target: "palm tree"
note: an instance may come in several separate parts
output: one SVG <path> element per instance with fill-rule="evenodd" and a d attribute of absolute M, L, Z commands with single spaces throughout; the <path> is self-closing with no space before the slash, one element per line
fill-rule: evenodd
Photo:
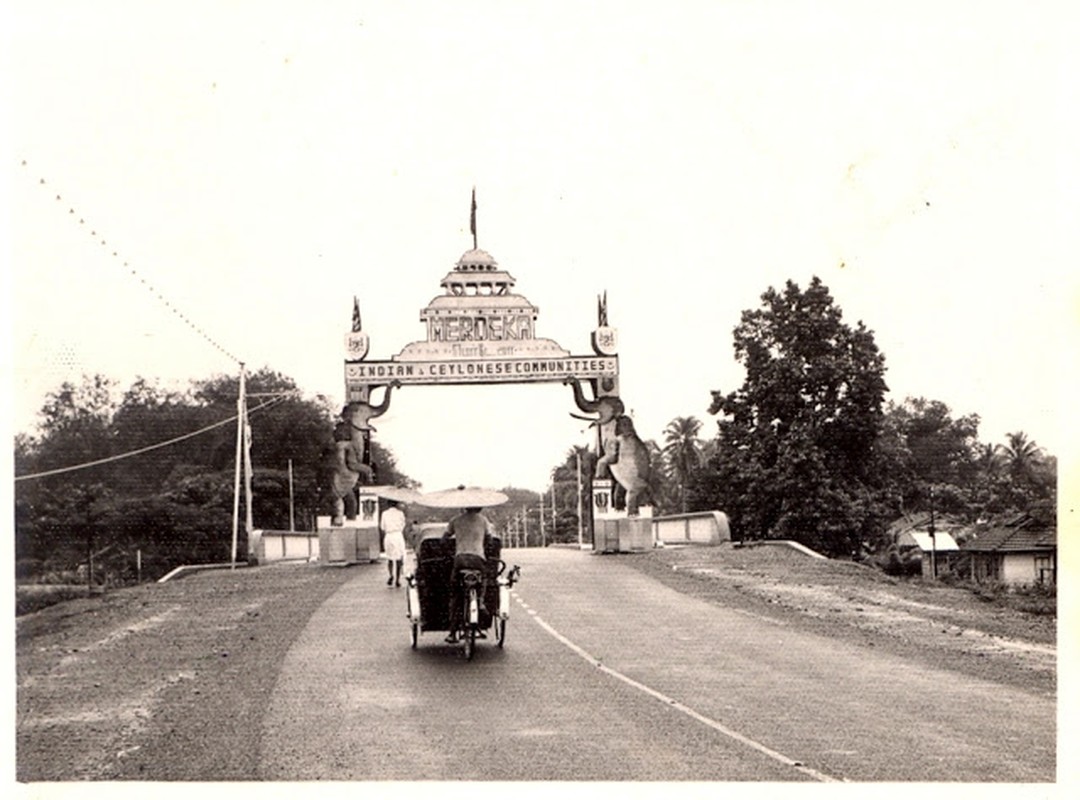
<path fill-rule="evenodd" d="M 702 423 L 696 417 L 677 417 L 668 424 L 664 431 L 665 446 L 662 451 L 679 491 L 681 510 L 683 514 L 687 512 L 687 489 L 693 470 L 700 464 L 702 443 L 698 437 Z"/>
<path fill-rule="evenodd" d="M 1042 449 L 1022 431 L 1007 434 L 1007 443 L 1002 449 L 1005 460 L 1010 474 L 1014 479 L 1029 482 L 1033 479 L 1035 466 L 1042 461 Z"/>
<path fill-rule="evenodd" d="M 998 444 L 982 444 L 977 448 L 976 455 L 976 462 L 981 472 L 988 478 L 992 478 L 998 475 L 1005 463 L 1004 448 Z"/>

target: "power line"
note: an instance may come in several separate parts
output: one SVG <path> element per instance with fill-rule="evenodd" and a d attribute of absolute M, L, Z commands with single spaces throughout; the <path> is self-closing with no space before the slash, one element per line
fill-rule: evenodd
<path fill-rule="evenodd" d="M 186 324 L 191 329 L 212 346 L 226 356 L 238 364 L 243 363 L 239 358 L 221 345 L 167 299 L 132 266 L 126 261 L 121 260 L 117 250 L 111 250 L 111 256 L 122 261 L 123 266 L 133 276 L 170 311 Z M 78 215 L 73 207 L 69 207 L 68 214 L 72 219 L 78 219 L 78 225 L 87 229 L 91 237 L 102 246 L 107 247 L 107 242 L 98 232 L 96 228 L 87 225 L 85 217 Z M 46 186 L 46 180 L 40 176 L 37 183 L 41 186 Z M 56 202 L 62 202 L 62 197 L 59 193 L 55 195 Z M 28 166 L 27 162 L 24 158 L 21 163 L 24 168 Z"/>
<path fill-rule="evenodd" d="M 121 460 L 168 446 L 193 437 L 236 421 L 239 415 L 236 415 L 195 431 L 169 440 L 151 445 L 132 451 L 85 463 L 27 475 L 15 476 L 14 481 L 28 480 L 75 471 Z M 286 398 L 277 398 L 263 403 L 249 410 L 248 414 L 253 414 L 267 407 L 281 402 Z"/>

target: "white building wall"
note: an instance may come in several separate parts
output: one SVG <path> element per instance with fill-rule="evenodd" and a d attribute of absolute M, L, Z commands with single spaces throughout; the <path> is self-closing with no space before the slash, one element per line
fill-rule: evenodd
<path fill-rule="evenodd" d="M 1038 580 L 1035 572 L 1034 557 L 1031 553 L 1025 554 L 1004 554 L 1002 560 L 1001 581 L 1011 584 L 1034 583 Z"/>

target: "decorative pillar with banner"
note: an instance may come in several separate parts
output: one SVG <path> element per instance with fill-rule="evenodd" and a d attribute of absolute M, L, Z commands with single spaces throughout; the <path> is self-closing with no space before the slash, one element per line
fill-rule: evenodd
<path fill-rule="evenodd" d="M 614 499 L 613 494 L 614 484 L 611 479 L 597 478 L 592 481 L 592 503 L 593 529 L 594 535 L 593 548 L 595 552 L 618 552 L 619 548 L 618 529 L 618 520 L 625 517 L 625 512 L 614 509 Z"/>
<path fill-rule="evenodd" d="M 360 485 L 359 490 L 359 512 L 355 523 L 356 561 L 378 561 L 382 549 L 380 536 L 379 515 L 379 496 L 375 491 L 376 487 Z"/>

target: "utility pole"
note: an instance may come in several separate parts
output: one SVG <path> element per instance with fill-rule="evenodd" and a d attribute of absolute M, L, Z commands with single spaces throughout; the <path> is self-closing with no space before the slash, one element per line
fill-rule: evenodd
<path fill-rule="evenodd" d="M 584 549 L 583 532 L 582 484 L 581 462 L 580 451 L 576 449 L 577 473 L 577 507 L 578 529 L 578 539 L 579 549 Z"/>
<path fill-rule="evenodd" d="M 231 568 L 235 569 L 236 564 L 239 517 L 239 508 L 240 486 L 242 467 L 242 454 L 245 396 L 245 368 L 242 362 L 240 367 L 237 403 L 237 426 L 235 456 L 234 492 L 233 507 L 231 554 Z"/>
<path fill-rule="evenodd" d="M 551 511 L 552 523 L 551 527 L 552 531 L 552 539 L 556 541 L 558 537 L 557 522 L 557 517 L 555 499 L 555 483 L 554 476 L 550 491 L 551 507 Z"/>
<path fill-rule="evenodd" d="M 93 593 L 94 559 L 94 555 L 93 551 L 94 543 L 93 521 L 88 521 L 87 530 L 87 583 L 88 597 L 92 597 Z"/>
<path fill-rule="evenodd" d="M 936 548 L 936 532 L 934 510 L 934 495 L 933 486 L 929 486 L 930 508 L 930 522 L 928 528 L 931 540 L 931 569 L 933 578 L 937 579 Z"/>
<path fill-rule="evenodd" d="M 293 466 L 291 457 L 288 461 L 289 495 L 289 506 L 290 532 L 295 531 L 294 502 L 293 473 Z"/>
<path fill-rule="evenodd" d="M 522 517 L 523 530 L 524 544 L 523 546 L 528 547 L 529 542 L 528 537 L 527 507 L 523 507 L 521 511 Z"/>
<path fill-rule="evenodd" d="M 544 496 L 542 492 L 539 497 L 539 507 L 540 533 L 541 547 L 546 547 L 546 539 L 544 525 Z"/>
<path fill-rule="evenodd" d="M 245 492 L 245 504 L 246 508 L 245 523 L 246 541 L 250 544 L 253 528 L 252 489 L 252 469 L 251 454 L 252 432 L 248 415 L 247 401 L 245 394 L 243 413 L 244 447 Z"/>

